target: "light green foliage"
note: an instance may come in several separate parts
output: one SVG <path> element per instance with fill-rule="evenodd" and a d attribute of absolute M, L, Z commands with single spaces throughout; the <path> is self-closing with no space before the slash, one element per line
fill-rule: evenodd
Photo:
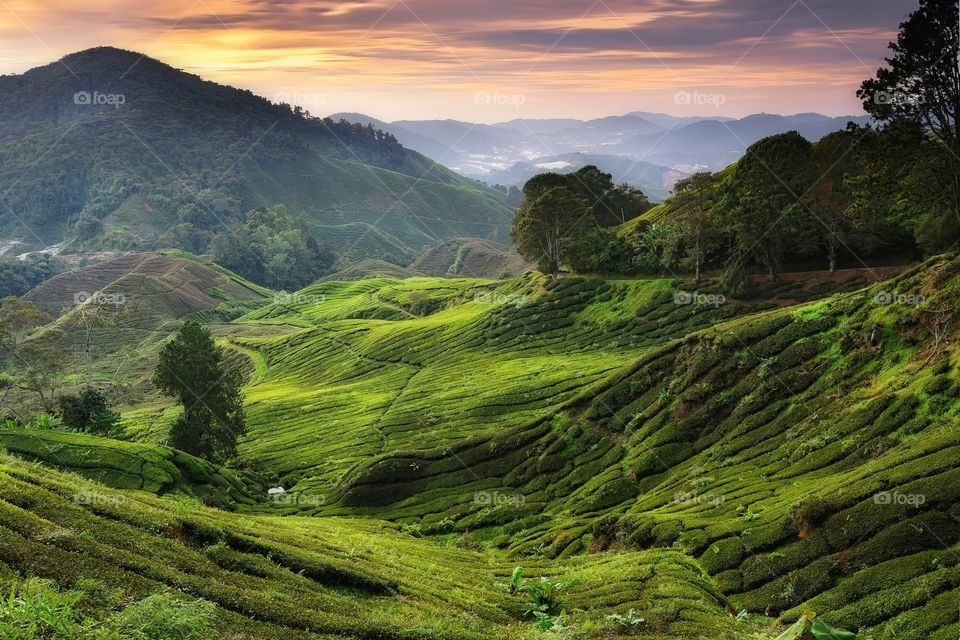
<path fill-rule="evenodd" d="M 127 607 L 110 619 L 105 626 L 107 630 L 114 631 L 124 639 L 137 640 L 201 640 L 210 637 L 210 627 L 216 611 L 215 606 L 203 600 L 183 599 L 166 592 L 152 595 Z"/>

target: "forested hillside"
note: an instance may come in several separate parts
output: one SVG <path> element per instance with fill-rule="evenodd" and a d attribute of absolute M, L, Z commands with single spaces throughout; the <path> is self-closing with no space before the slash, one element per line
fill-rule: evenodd
<path fill-rule="evenodd" d="M 254 208 L 282 203 L 322 236 L 322 229 L 356 225 L 346 242 L 361 242 L 372 225 L 415 254 L 422 248 L 457 235 L 504 239 L 511 216 L 498 193 L 467 180 L 399 144 L 393 137 L 373 128 L 311 117 L 299 108 L 274 104 L 247 91 L 211 83 L 134 52 L 98 47 L 19 75 L 0 77 L 0 186 L 8 206 L 0 214 L 0 233 L 38 247 L 63 242 L 66 250 L 105 248 L 130 250 L 173 246 L 203 252 L 214 237 L 245 221 L 242 214 Z"/>

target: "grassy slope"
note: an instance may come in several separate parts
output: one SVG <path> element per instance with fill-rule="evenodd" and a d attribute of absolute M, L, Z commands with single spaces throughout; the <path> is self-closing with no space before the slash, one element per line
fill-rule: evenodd
<path fill-rule="evenodd" d="M 263 489 L 252 476 L 217 467 L 205 461 L 168 447 L 126 442 L 77 434 L 17 429 L 2 429 L 0 433 L 0 447 L 20 457 L 76 473 L 115 489 L 134 489 L 157 493 L 171 493 L 196 497 L 221 508 L 230 508 L 240 505 L 254 505 L 262 500 Z"/>
<path fill-rule="evenodd" d="M 0 577 L 12 569 L 53 580 L 64 590 L 78 584 L 112 596 L 84 598 L 81 605 L 96 618 L 106 616 L 114 605 L 172 588 L 217 604 L 217 638 L 306 639 L 365 638 L 390 639 L 468 639 L 533 637 L 520 600 L 494 584 L 508 579 L 514 563 L 486 554 L 461 550 L 410 537 L 378 522 L 335 518 L 315 519 L 242 516 L 141 492 L 111 491 L 82 479 L 0 456 Z M 648 612 L 647 638 L 745 638 L 747 627 L 724 614 L 722 600 L 694 562 L 678 553 L 645 552 L 582 557 L 559 563 L 533 560 L 527 564 L 527 576 L 580 581 L 565 597 L 582 639 L 608 637 L 613 630 L 603 614 L 635 608 Z M 77 491 L 98 498 L 77 504 Z"/>
<path fill-rule="evenodd" d="M 864 627 L 876 638 L 955 638 L 958 631 L 960 513 L 956 505 L 960 495 L 957 356 L 948 338 L 956 332 L 960 260 L 939 258 L 888 283 L 797 308 L 784 309 L 721 324 L 651 350 L 626 371 L 581 394 L 555 416 L 459 444 L 451 450 L 389 455 L 351 477 L 333 513 L 363 512 L 417 520 L 431 533 L 470 530 L 484 541 L 522 554 L 539 550 L 556 557 L 611 548 L 676 548 L 696 556 L 736 607 L 795 619 L 808 606 L 844 628 Z M 920 306 L 877 304 L 874 297 L 893 290 L 926 297 Z M 523 504 L 479 505 L 470 498 L 479 490 L 523 497 Z M 887 491 L 915 504 L 883 504 Z"/>
<path fill-rule="evenodd" d="M 273 294 L 270 290 L 250 282 L 226 269 L 181 251 L 124 254 L 50 279 L 24 296 L 45 311 L 58 317 L 51 326 L 63 331 L 76 350 L 70 356 L 80 361 L 86 336 L 86 322 L 90 322 L 95 375 L 99 377 L 112 377 L 119 372 L 124 379 L 134 380 L 148 375 L 161 343 L 177 329 L 183 318 L 194 318 L 202 322 L 221 322 L 230 320 L 273 301 Z M 106 302 L 96 309 L 98 292 Z M 79 299 L 75 297 L 83 292 L 87 300 Z"/>
<path fill-rule="evenodd" d="M 297 294 L 295 304 L 270 305 L 237 321 L 255 331 L 262 322 L 301 326 L 301 332 L 265 338 L 231 336 L 232 343 L 263 354 L 268 373 L 247 391 L 249 434 L 240 447 L 243 458 L 290 484 L 298 482 L 313 491 L 333 492 L 350 469 L 380 455 L 452 445 L 469 438 L 487 436 L 551 413 L 583 389 L 627 365 L 644 350 L 666 339 L 751 309 L 751 305 L 731 304 L 719 309 L 674 305 L 671 281 L 626 281 L 608 284 L 597 280 L 570 279 L 550 284 L 537 276 L 504 283 L 430 278 L 318 284 Z"/>

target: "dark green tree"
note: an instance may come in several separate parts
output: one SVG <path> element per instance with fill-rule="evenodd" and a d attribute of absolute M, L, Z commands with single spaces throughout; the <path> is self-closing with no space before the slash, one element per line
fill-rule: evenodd
<path fill-rule="evenodd" d="M 671 235 L 675 241 L 667 251 L 668 260 L 676 260 L 681 267 L 694 270 L 696 282 L 700 282 L 702 269 L 708 258 L 716 249 L 722 239 L 722 233 L 717 224 L 713 210 L 717 200 L 716 177 L 708 172 L 700 172 L 679 181 L 674 186 L 673 211 L 670 221 L 675 233 Z"/>
<path fill-rule="evenodd" d="M 812 182 L 810 169 L 811 145 L 796 130 L 762 139 L 748 148 L 746 154 L 738 163 L 731 180 L 727 181 L 717 209 L 723 212 L 724 225 L 734 238 L 736 260 L 750 259 L 766 268 L 771 278 L 775 280 L 781 271 L 788 243 L 793 242 L 805 222 L 801 217 L 805 208 L 797 206 Z"/>
<path fill-rule="evenodd" d="M 87 387 L 79 395 L 62 395 L 59 400 L 60 417 L 65 425 L 78 431 L 83 431 L 96 434 L 109 434 L 115 431 L 120 418 L 119 414 L 111 410 L 105 396 L 96 389 Z"/>
<path fill-rule="evenodd" d="M 960 102 L 960 29 L 957 0 L 921 0 L 919 8 L 901 25 L 896 42 L 889 45 L 893 55 L 886 60 L 888 66 L 878 70 L 875 78 L 864 81 L 857 95 L 863 100 L 864 109 L 880 121 L 890 123 L 904 118 L 917 122 L 941 144 L 949 170 L 942 178 L 942 187 L 948 194 L 956 221 L 960 223 Z"/>
<path fill-rule="evenodd" d="M 551 188 L 527 199 L 516 214 L 511 234 L 511 238 L 519 254 L 526 259 L 537 263 L 539 270 L 557 277 L 567 253 L 577 235 L 596 225 L 589 203 L 582 197 L 567 187 L 560 186 Z"/>
<path fill-rule="evenodd" d="M 335 257 L 319 247 L 304 224 L 290 218 L 284 204 L 269 208 L 260 208 L 248 212 L 245 223 L 236 229 L 218 234 L 210 245 L 214 261 L 255 282 L 277 289 L 293 290 L 300 289 L 323 275 L 335 261 Z"/>
<path fill-rule="evenodd" d="M 210 332 L 195 321 L 185 321 L 173 339 L 162 347 L 152 381 L 162 394 L 176 399 L 183 408 L 183 413 L 173 426 L 169 445 L 214 462 L 223 462 L 236 455 L 237 439 L 247 431 L 240 392 L 241 382 L 239 372 L 225 367 L 222 349 L 216 345 Z"/>

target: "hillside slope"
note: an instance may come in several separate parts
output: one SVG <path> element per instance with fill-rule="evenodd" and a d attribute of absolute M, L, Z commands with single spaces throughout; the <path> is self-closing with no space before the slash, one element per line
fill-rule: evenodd
<path fill-rule="evenodd" d="M 79 269 L 63 273 L 43 283 L 23 296 L 56 319 L 48 327 L 61 331 L 69 348 L 63 358 L 76 362 L 76 373 L 84 371 L 88 344 L 90 372 L 94 378 L 107 378 L 114 382 L 140 383 L 151 374 L 160 345 L 179 327 L 181 321 L 188 317 L 204 322 L 224 322 L 274 302 L 274 292 L 250 282 L 216 264 L 208 263 L 182 251 L 123 254 Z"/>
<path fill-rule="evenodd" d="M 495 242 L 474 238 L 459 238 L 442 243 L 426 251 L 413 262 L 409 268 L 424 274 L 435 276 L 459 275 L 475 278 L 500 278 L 506 275 L 515 277 L 531 269 L 520 256 L 510 251 L 508 247 Z"/>
<path fill-rule="evenodd" d="M 731 320 L 652 348 L 630 366 L 571 397 L 546 417 L 450 445 L 386 455 L 346 478 L 333 513 L 365 512 L 402 520 L 413 518 L 431 532 L 466 531 L 519 555 L 540 551 L 553 558 L 612 549 L 682 548 L 711 573 L 735 609 L 794 619 L 810 608 L 832 623 L 882 639 L 950 639 L 960 630 L 960 514 L 956 507 L 960 491 L 960 407 L 955 338 L 960 326 L 960 258 L 937 258 L 889 282 L 806 305 Z M 477 492 L 506 499 L 476 501 Z"/>
<path fill-rule="evenodd" d="M 19 573 L 47 579 L 62 590 L 75 589 L 80 610 L 98 620 L 108 619 L 122 609 L 156 594 L 176 594 L 181 601 L 196 603 L 200 598 L 213 605 L 211 629 L 190 628 L 191 637 L 320 640 L 440 640 L 526 639 L 532 632 L 522 599 L 496 584 L 508 581 L 515 564 L 495 556 L 419 540 L 380 522 L 337 518 L 253 517 L 205 508 L 190 501 L 156 497 L 148 493 L 116 490 L 0 455 L 0 592 L 6 593 L 6 581 Z M 773 637 L 726 615 L 721 598 L 693 561 L 677 552 L 639 552 L 576 558 L 560 563 L 532 559 L 525 567 L 527 576 L 573 583 L 564 593 L 568 621 L 582 638 L 608 638 L 620 628 L 605 618 L 614 613 L 625 615 L 632 608 L 648 612 L 644 637 L 663 640 L 679 637 L 718 640 Z M 50 637 L 59 637 L 52 628 L 40 627 Z"/>
<path fill-rule="evenodd" d="M 361 241 L 372 226 L 416 250 L 450 237 L 464 235 L 503 238 L 512 215 L 498 195 L 401 146 L 395 139 L 372 128 L 312 118 L 285 105 L 275 105 L 251 93 L 205 81 L 134 52 L 104 47 L 73 54 L 58 62 L 17 75 L 0 77 L 0 185 L 10 209 L 0 213 L 0 234 L 38 246 L 66 241 L 66 250 L 99 247 L 143 250 L 189 240 L 202 242 L 206 232 L 221 230 L 251 208 L 285 202 L 292 213 L 318 228 L 356 223 L 362 228 L 350 240 Z"/>
<path fill-rule="evenodd" d="M 169 493 L 199 498 L 206 504 L 222 508 L 234 508 L 238 505 L 251 506 L 263 501 L 264 489 L 252 476 L 216 466 L 183 452 L 164 447 L 126 442 L 77 434 L 19 429 L 0 429 L 0 448 L 28 460 L 33 460 L 61 470 L 73 472 L 115 489 L 134 489 L 159 494 Z"/>

